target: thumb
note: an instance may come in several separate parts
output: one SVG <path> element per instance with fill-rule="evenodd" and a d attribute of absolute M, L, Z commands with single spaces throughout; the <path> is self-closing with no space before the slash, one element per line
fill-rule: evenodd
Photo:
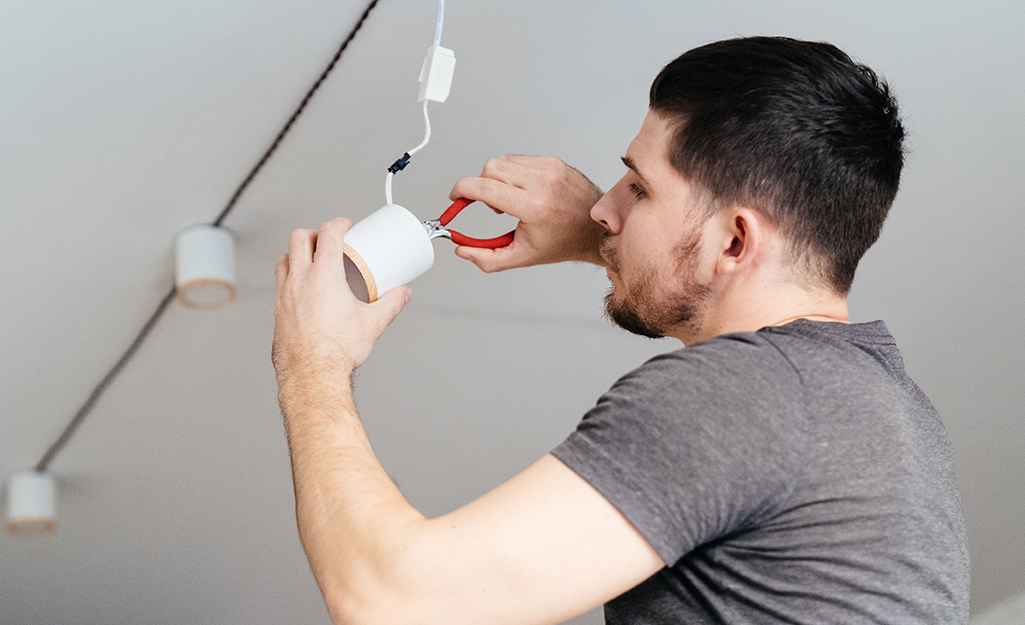
<path fill-rule="evenodd" d="M 377 309 L 379 317 L 381 321 L 381 331 L 395 319 L 401 311 L 404 306 L 412 297 L 412 290 L 407 286 L 400 286 L 392 288 L 388 291 L 375 302 L 371 305 Z"/>
<path fill-rule="evenodd" d="M 458 246 L 455 250 L 455 254 L 461 258 L 470 261 L 480 269 L 486 273 L 490 273 L 514 267 L 515 266 L 508 258 L 507 254 L 508 250 L 504 248 L 495 249 L 477 248 L 466 246 Z"/>

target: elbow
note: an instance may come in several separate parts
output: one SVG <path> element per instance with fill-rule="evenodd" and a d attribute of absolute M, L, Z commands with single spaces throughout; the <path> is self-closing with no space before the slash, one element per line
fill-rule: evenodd
<path fill-rule="evenodd" d="M 413 625 L 430 622 L 443 622 L 432 618 L 431 614 L 436 612 L 436 606 L 431 607 L 432 599 L 424 593 L 423 577 L 399 575 L 394 571 L 384 572 L 375 567 L 374 572 L 366 571 L 359 575 L 348 575 L 346 579 L 322 584 L 321 590 L 333 625 Z"/>
<path fill-rule="evenodd" d="M 345 592 L 323 593 L 331 620 L 334 625 L 412 625 L 430 621 L 423 610 L 413 610 L 408 597 L 401 597 L 395 593 L 360 591 L 362 592 Z"/>
<path fill-rule="evenodd" d="M 433 618 L 438 615 L 437 561 L 432 549 L 424 550 L 421 546 L 432 542 L 420 533 L 417 526 L 390 531 L 391 539 L 383 542 L 362 542 L 362 548 L 331 554 L 320 553 L 322 557 L 310 560 L 312 567 L 332 622 L 337 625 L 387 625 L 392 623 L 406 625 L 429 622 L 446 622 Z"/>
<path fill-rule="evenodd" d="M 331 589 L 322 587 L 322 592 L 331 621 L 335 625 L 360 625 L 383 624 L 390 622 L 386 614 L 382 614 L 384 599 L 375 593 L 367 592 L 366 589 L 342 588 Z"/>

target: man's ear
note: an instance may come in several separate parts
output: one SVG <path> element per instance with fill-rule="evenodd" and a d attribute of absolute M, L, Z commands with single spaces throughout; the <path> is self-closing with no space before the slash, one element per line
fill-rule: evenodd
<path fill-rule="evenodd" d="M 766 216 L 755 210 L 744 207 L 735 207 L 722 212 L 720 216 L 720 230 L 717 242 L 719 249 L 716 265 L 716 272 L 724 275 L 737 274 L 753 268 L 765 260 L 775 245 L 774 231 Z"/>

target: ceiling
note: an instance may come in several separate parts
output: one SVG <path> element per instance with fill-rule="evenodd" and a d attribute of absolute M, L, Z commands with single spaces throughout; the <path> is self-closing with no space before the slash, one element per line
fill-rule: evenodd
<path fill-rule="evenodd" d="M 449 0 L 442 44 L 455 50 L 458 62 L 449 102 L 432 106 L 433 141 L 395 181 L 395 200 L 425 219 L 439 215 L 452 184 L 499 153 L 556 154 L 608 189 L 622 173 L 619 158 L 644 118 L 648 85 L 661 66 L 689 47 L 735 35 L 774 34 L 833 42 L 889 78 L 902 104 L 913 150 L 898 199 L 882 238 L 863 261 L 850 302 L 854 320 L 885 319 L 902 346 L 908 369 L 937 405 L 951 433 L 971 538 L 974 612 L 1025 588 L 1025 425 L 1023 260 L 1015 246 L 1025 227 L 1025 46 L 1025 4 L 1014 2 L 848 2 L 724 0 L 713 3 Z M 47 541 L 0 536 L 0 623 L 324 623 L 328 620 L 296 537 L 289 468 L 270 363 L 274 263 L 292 231 L 342 215 L 358 219 L 383 204 L 384 168 L 422 138 L 416 78 L 434 32 L 435 0 L 382 0 L 296 126 L 224 224 L 236 234 L 239 298 L 229 309 L 203 314 L 174 305 L 53 466 L 59 485 L 59 530 Z M 90 0 L 68 3 L 3 0 L 0 7 L 0 470 L 33 466 L 172 284 L 172 243 L 179 229 L 214 218 L 363 11 L 362 2 L 314 0 L 209 0 L 205 2 Z M 452 244 L 438 240 L 435 268 L 413 284 L 416 297 L 380 341 L 356 380 L 359 408 L 380 460 L 413 504 L 427 515 L 445 513 L 498 485 L 554 446 L 616 377 L 674 343 L 632 338 L 601 318 L 604 273 L 570 264 L 486 276 L 449 253 Z M 470 208 L 460 230 L 487 236 L 508 230 L 509 221 Z M 578 623 L 601 623 L 594 613 Z"/>

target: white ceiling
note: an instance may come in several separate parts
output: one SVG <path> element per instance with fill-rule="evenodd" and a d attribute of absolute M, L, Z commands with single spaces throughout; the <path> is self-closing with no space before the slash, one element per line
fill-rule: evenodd
<path fill-rule="evenodd" d="M 607 189 L 622 173 L 618 158 L 641 123 L 648 85 L 662 64 L 692 46 L 733 35 L 773 34 L 832 41 L 889 78 L 901 100 L 913 147 L 900 196 L 882 238 L 863 263 L 850 304 L 856 320 L 885 319 L 902 344 L 908 368 L 937 405 L 951 432 L 969 525 L 974 569 L 973 607 L 980 611 L 1025 587 L 1025 537 L 1018 522 L 1025 512 L 1025 405 L 1022 261 L 1015 242 L 1025 227 L 1025 46 L 1025 4 L 1018 2 L 847 2 L 726 0 L 706 3 L 448 1 L 443 42 L 459 58 L 450 101 L 433 107 L 434 139 L 395 180 L 395 200 L 425 218 L 439 215 L 454 180 L 477 172 L 488 157 L 507 152 L 559 155 Z M 274 264 L 294 227 L 314 227 L 339 214 L 359 219 L 383 204 L 383 170 L 422 138 L 415 77 L 434 30 L 435 0 L 382 0 L 284 144 L 226 222 L 236 234 L 240 298 L 229 310 L 203 314 L 174 306 L 53 467 L 59 481 L 59 532 L 44 542 L 0 536 L 0 623 L 326 623 L 327 619 L 295 533 L 289 470 L 269 360 Z M 1 0 L 0 13 L 0 468 L 4 474 L 35 463 L 107 368 L 113 363 L 172 283 L 172 238 L 183 227 L 214 218 L 363 10 L 362 2 L 243 0 L 174 1 L 82 0 L 72 3 Z M 378 344 L 358 380 L 358 399 L 367 429 L 382 461 L 412 502 L 428 515 L 445 512 L 487 491 L 553 447 L 616 376 L 673 344 L 630 337 L 601 320 L 604 273 L 584 266 L 547 267 L 487 276 L 449 254 L 451 243 L 438 241 L 436 268 L 413 284 L 417 296 Z M 510 225 L 483 210 L 459 218 L 467 232 L 497 235 Z"/>

